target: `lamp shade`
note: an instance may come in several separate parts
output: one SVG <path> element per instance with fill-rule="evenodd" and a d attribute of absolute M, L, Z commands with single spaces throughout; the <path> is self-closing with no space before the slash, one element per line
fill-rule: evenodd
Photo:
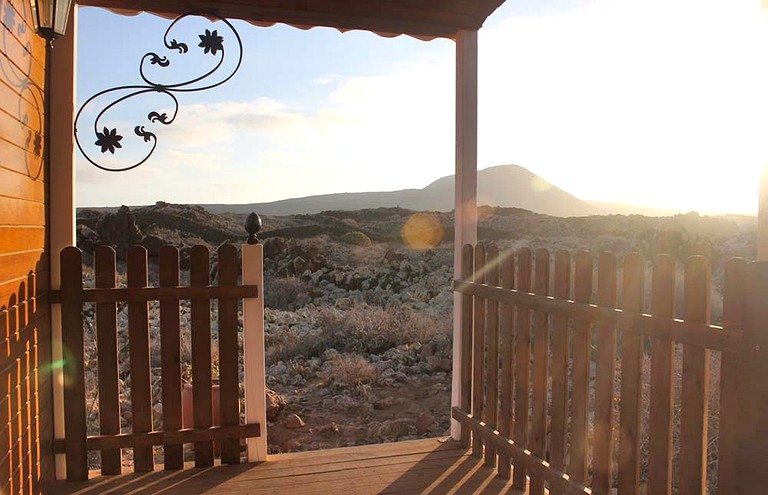
<path fill-rule="evenodd" d="M 30 0 L 33 22 L 36 32 L 48 39 L 52 40 L 65 34 L 67 24 L 72 2 L 72 0 Z"/>

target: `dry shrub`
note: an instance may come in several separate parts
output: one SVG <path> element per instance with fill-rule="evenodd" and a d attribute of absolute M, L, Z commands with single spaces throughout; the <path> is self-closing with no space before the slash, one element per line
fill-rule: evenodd
<path fill-rule="evenodd" d="M 343 352 L 370 354 L 379 354 L 391 348 L 406 344 L 435 342 L 442 344 L 450 345 L 450 319 L 438 319 L 402 306 L 393 306 L 385 309 L 367 306 L 361 306 L 345 311 L 330 309 L 322 310 L 317 321 L 320 331 L 323 347 L 336 349 Z"/>
<path fill-rule="evenodd" d="M 376 371 L 372 364 L 361 356 L 352 354 L 338 354 L 330 363 L 327 369 L 322 372 L 321 375 L 327 385 L 343 388 L 355 388 L 370 382 L 376 377 Z"/>
<path fill-rule="evenodd" d="M 368 247 L 372 246 L 372 241 L 365 233 L 357 231 L 348 232 L 341 236 L 341 240 L 346 243 L 351 245 L 364 247 Z"/>
<path fill-rule="evenodd" d="M 264 299 L 265 307 L 272 309 L 287 311 L 293 311 L 305 305 L 311 299 L 312 288 L 300 279 L 293 277 L 282 279 L 269 279 L 265 281 L 264 294 Z"/>

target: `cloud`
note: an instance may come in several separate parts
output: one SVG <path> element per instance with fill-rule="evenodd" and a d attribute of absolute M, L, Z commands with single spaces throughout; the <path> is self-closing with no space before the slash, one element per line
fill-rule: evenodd
<path fill-rule="evenodd" d="M 139 168 L 152 167 L 159 176 L 154 184 L 143 179 L 141 173 L 131 176 L 132 189 L 151 202 L 155 199 L 180 201 L 169 196 L 178 193 L 188 198 L 191 191 L 200 191 L 199 184 L 207 184 L 209 189 L 191 202 L 251 202 L 344 191 L 382 190 L 424 186 L 438 176 L 451 173 L 453 166 L 453 68 L 448 64 L 401 64 L 388 73 L 350 77 L 338 77 L 324 85 L 317 100 L 305 105 L 265 98 L 182 106 L 175 122 L 158 130 L 158 149 L 151 162 Z M 85 183 L 101 183 L 101 175 L 82 177 Z M 238 177 L 233 182 L 222 177 Z"/>

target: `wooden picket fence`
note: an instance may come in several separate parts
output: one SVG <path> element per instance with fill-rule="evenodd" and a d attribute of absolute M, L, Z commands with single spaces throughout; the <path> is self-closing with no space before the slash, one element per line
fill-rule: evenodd
<path fill-rule="evenodd" d="M 552 494 L 610 494 L 613 488 L 621 495 L 641 493 L 641 464 L 646 464 L 643 494 L 670 494 L 674 475 L 680 494 L 707 493 L 708 404 L 711 351 L 721 352 L 718 458 L 718 493 L 735 494 L 738 415 L 738 362 L 743 356 L 742 336 L 747 265 L 743 260 L 732 260 L 725 266 L 723 327 L 710 325 L 710 263 L 698 255 L 687 260 L 682 284 L 685 320 L 675 319 L 676 268 L 674 259 L 662 254 L 649 263 L 636 253 L 625 256 L 621 267 L 613 254 L 600 254 L 595 271 L 593 255 L 583 251 L 573 257 L 563 250 L 553 257 L 544 249 L 499 252 L 497 248 L 467 245 L 463 247 L 461 279 L 454 282 L 462 304 L 461 398 L 451 415 L 462 424 L 462 441 L 506 479 L 512 477 L 517 488 L 525 488 L 528 476 L 530 495 L 541 495 L 547 487 Z M 676 343 L 682 344 L 682 366 L 678 472 L 673 473 L 673 447 Z M 650 404 L 643 404 L 642 383 L 644 356 L 650 352 Z M 647 267 L 652 271 L 650 301 L 645 300 Z M 644 405 L 649 411 L 647 429 L 640 428 Z M 640 444 L 647 440 L 647 458 L 641 459 Z M 620 364 L 621 382 L 616 384 L 616 365 Z M 593 362 L 596 368 L 592 380 L 589 371 Z M 613 408 L 618 400 L 618 418 Z"/>
<path fill-rule="evenodd" d="M 240 463 L 240 439 L 261 436 L 263 424 L 240 422 L 238 359 L 241 351 L 238 341 L 238 300 L 259 297 L 259 286 L 238 284 L 239 256 L 236 246 L 224 245 L 218 249 L 218 286 L 211 286 L 210 253 L 206 246 L 194 246 L 190 253 L 190 286 L 180 286 L 179 251 L 175 247 L 164 246 L 159 253 L 159 287 L 148 287 L 147 252 L 141 245 L 127 250 L 127 287 L 117 288 L 115 252 L 111 247 L 98 247 L 95 251 L 95 288 L 83 288 L 82 252 L 76 247 L 65 248 L 61 254 L 61 289 L 58 295 L 62 308 L 64 359 L 64 391 L 65 439 L 56 441 L 54 446 L 56 453 L 66 453 L 67 480 L 82 480 L 88 477 L 87 451 L 101 451 L 101 474 L 119 474 L 121 470 L 121 449 L 133 449 L 134 471 L 151 471 L 154 465 L 153 446 L 163 445 L 165 470 L 184 468 L 183 443 L 194 443 L 195 466 L 212 466 L 214 462 L 213 441 L 221 441 L 221 462 Z M 99 417 L 100 435 L 86 436 L 83 306 L 88 303 L 96 304 Z M 180 302 L 183 298 L 191 301 L 191 358 L 194 408 L 194 428 L 182 429 L 182 397 L 180 335 Z M 117 303 L 127 303 L 130 370 L 131 433 L 121 433 L 120 396 L 121 392 L 118 377 Z M 148 301 L 159 301 L 160 321 L 162 406 L 162 431 L 153 431 L 153 422 L 148 305 Z M 211 300 L 218 300 L 220 416 L 221 426 L 212 426 Z"/>

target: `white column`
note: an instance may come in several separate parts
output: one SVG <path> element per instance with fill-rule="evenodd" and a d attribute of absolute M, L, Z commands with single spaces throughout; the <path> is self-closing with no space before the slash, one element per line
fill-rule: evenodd
<path fill-rule="evenodd" d="M 761 165 L 759 192 L 758 218 L 757 241 L 757 261 L 768 261 L 768 152 L 763 152 L 764 161 Z M 762 28 L 762 45 L 768 54 L 768 0 L 761 0 L 761 11 L 763 24 Z M 760 61 L 764 64 L 766 62 Z"/>
<path fill-rule="evenodd" d="M 456 40 L 456 143 L 455 196 L 454 278 L 459 276 L 461 269 L 462 245 L 469 243 L 474 245 L 477 241 L 477 145 L 478 57 L 478 31 L 459 31 Z M 459 293 L 454 293 L 453 364 L 451 406 L 459 406 L 461 393 L 461 375 L 460 364 L 462 343 L 461 338 L 461 299 Z M 458 440 L 460 436 L 460 424 L 452 419 L 451 426 L 451 436 Z"/>
<path fill-rule="evenodd" d="M 46 68 L 49 84 L 45 97 L 48 103 L 49 125 L 47 140 L 49 163 L 46 179 L 48 183 L 48 222 L 51 289 L 60 289 L 60 251 L 65 247 L 75 245 L 75 148 L 73 140 L 73 131 L 76 97 L 77 6 L 73 5 L 65 36 L 56 40 L 53 48 L 48 51 L 50 55 Z M 53 404 L 54 438 L 64 439 L 63 370 L 57 363 L 62 363 L 62 333 L 60 304 L 51 306 L 53 381 Z M 56 479 L 65 479 L 65 456 L 59 453 L 55 460 Z"/>
<path fill-rule="evenodd" d="M 263 246 L 259 244 L 250 244 L 242 246 L 242 279 L 244 285 L 258 285 L 258 298 L 247 298 L 243 300 L 243 329 L 245 404 L 246 424 L 258 423 L 261 427 L 261 437 L 247 439 L 247 456 L 248 462 L 259 462 L 267 460 L 267 429 L 266 406 L 264 316 L 263 289 Z"/>
<path fill-rule="evenodd" d="M 759 195 L 758 218 L 757 241 L 757 261 L 768 261 L 768 162 L 762 164 L 762 167 L 760 176 Z"/>

